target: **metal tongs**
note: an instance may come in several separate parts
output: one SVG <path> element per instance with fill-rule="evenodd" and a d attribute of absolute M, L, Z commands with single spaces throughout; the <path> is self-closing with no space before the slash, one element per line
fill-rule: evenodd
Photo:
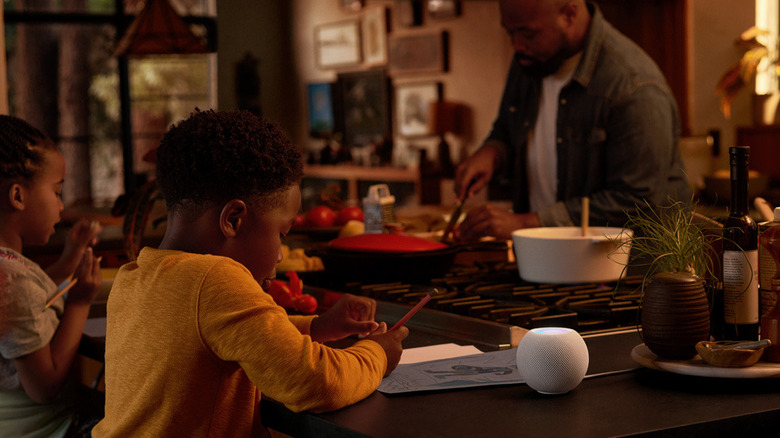
<path fill-rule="evenodd" d="M 449 221 L 443 233 L 441 240 L 442 242 L 447 241 L 449 237 L 452 233 L 456 225 L 462 214 L 464 204 L 469 197 L 469 193 L 473 185 L 476 180 L 472 180 L 467 186 L 465 196 L 457 201 L 454 208 Z"/>

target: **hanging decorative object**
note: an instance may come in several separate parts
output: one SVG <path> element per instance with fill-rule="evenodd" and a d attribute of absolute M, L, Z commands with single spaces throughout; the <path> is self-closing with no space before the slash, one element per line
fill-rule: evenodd
<path fill-rule="evenodd" d="M 161 54 L 186 54 L 207 53 L 208 49 L 205 43 L 194 34 L 189 27 L 176 12 L 167 0 L 147 0 L 143 9 L 131 24 L 119 42 L 114 53 L 115 56 L 133 56 Z"/>

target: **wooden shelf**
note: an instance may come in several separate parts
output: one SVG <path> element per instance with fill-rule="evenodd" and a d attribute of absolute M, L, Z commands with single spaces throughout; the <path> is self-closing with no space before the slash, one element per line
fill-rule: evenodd
<path fill-rule="evenodd" d="M 358 181 L 365 181 L 400 182 L 410 182 L 415 184 L 415 190 L 419 195 L 420 181 L 420 175 L 418 170 L 414 169 L 391 167 L 369 167 L 346 164 L 344 165 L 304 165 L 304 177 L 316 178 L 346 180 L 348 189 L 347 191 L 348 199 L 353 200 L 360 200 L 360 195 L 358 192 Z"/>

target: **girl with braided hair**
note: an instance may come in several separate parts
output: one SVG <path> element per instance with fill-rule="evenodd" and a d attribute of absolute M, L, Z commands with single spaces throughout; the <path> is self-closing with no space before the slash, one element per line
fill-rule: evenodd
<path fill-rule="evenodd" d="M 71 370 L 91 303 L 101 285 L 100 258 L 94 255 L 91 246 L 96 243 L 101 227 L 97 222 L 79 221 L 68 234 L 63 253 L 60 259 L 44 270 L 36 263 L 22 255 L 23 246 L 47 244 L 64 208 L 61 195 L 65 172 L 65 162 L 62 154 L 51 139 L 21 119 L 0 114 L 0 430 L 4 436 L 57 437 L 86 435 L 97 419 L 85 414 L 79 403 L 76 383 L 71 377 Z M 66 298 L 58 297 L 58 284 L 72 277 L 73 284 Z"/>

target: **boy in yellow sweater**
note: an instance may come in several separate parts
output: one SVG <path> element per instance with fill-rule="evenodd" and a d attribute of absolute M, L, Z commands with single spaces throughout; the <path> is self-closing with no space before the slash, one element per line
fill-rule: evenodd
<path fill-rule="evenodd" d="M 136 261 L 123 265 L 116 277 L 108 301 L 106 352 L 106 396 L 105 417 L 93 431 L 93 436 L 167 436 L 230 437 L 268 435 L 260 420 L 259 403 L 261 392 L 295 410 L 327 411 L 343 407 L 367 397 L 398 364 L 407 328 L 388 332 L 386 324 L 374 322 L 375 302 L 367 298 L 347 295 L 319 317 L 288 316 L 263 289 L 267 289 L 281 260 L 281 240 L 289 231 L 302 199 L 298 185 L 303 174 L 300 153 L 274 125 L 245 111 L 198 112 L 169 129 L 157 151 L 157 179 L 168 210 L 167 229 L 159 249 L 143 248 Z M 347 349 L 330 348 L 321 343 L 357 334 L 368 335 Z"/>

